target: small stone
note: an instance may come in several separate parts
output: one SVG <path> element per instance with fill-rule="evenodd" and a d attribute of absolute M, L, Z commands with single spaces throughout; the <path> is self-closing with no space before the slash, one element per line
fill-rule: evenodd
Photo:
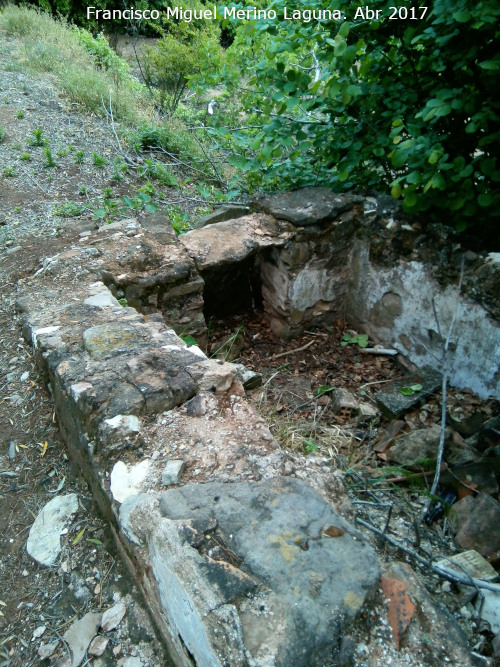
<path fill-rule="evenodd" d="M 114 656 L 114 657 L 118 657 L 121 654 L 122 648 L 121 644 L 117 644 L 119 645 L 114 646 L 112 651 Z"/>
<path fill-rule="evenodd" d="M 20 382 L 24 382 L 28 380 L 29 378 L 29 372 L 27 371 L 20 376 Z"/>
<path fill-rule="evenodd" d="M 46 630 L 46 625 L 42 625 L 38 627 L 33 631 L 32 640 L 33 641 L 39 638 L 44 634 Z"/>
<path fill-rule="evenodd" d="M 88 653 L 92 655 L 97 657 L 102 655 L 106 649 L 109 642 L 108 638 L 101 636 L 96 636 L 92 641 L 88 649 Z"/>
<path fill-rule="evenodd" d="M 120 601 L 112 607 L 108 609 L 103 613 L 101 623 L 101 627 L 104 632 L 108 632 L 116 628 L 121 622 L 126 612 L 126 604 L 122 601 Z"/>
<path fill-rule="evenodd" d="M 441 387 L 442 377 L 440 373 L 429 367 L 425 367 L 410 377 L 400 381 L 399 380 L 376 394 L 375 399 L 380 410 L 389 418 L 393 419 L 417 405 L 424 399 Z M 402 388 L 415 386 L 421 384 L 421 389 L 408 395 L 401 393 Z"/>
<path fill-rule="evenodd" d="M 423 458 L 432 459 L 436 459 L 440 438 L 440 434 L 441 430 L 439 425 L 435 425 L 426 429 L 419 429 L 407 434 L 405 434 L 396 439 L 393 445 L 387 452 L 387 461 L 404 464 Z"/>
<path fill-rule="evenodd" d="M 141 430 L 140 421 L 135 415 L 117 415 L 117 416 L 104 420 L 99 427 L 99 439 L 102 444 L 110 444 L 133 437 L 139 434 Z"/>
<path fill-rule="evenodd" d="M 55 651 L 59 643 L 58 640 L 54 642 L 46 643 L 47 644 L 42 643 L 38 649 L 38 654 L 40 658 L 45 659 L 49 658 Z"/>
<path fill-rule="evenodd" d="M 114 466 L 110 475 L 110 489 L 114 499 L 121 504 L 127 498 L 138 494 L 142 483 L 146 477 L 148 472 L 150 463 L 148 459 L 145 459 L 129 469 L 124 462 L 118 461 Z"/>
<path fill-rule="evenodd" d="M 101 308 L 112 307 L 119 307 L 120 305 L 117 299 L 113 296 L 109 290 L 107 290 L 92 296 L 84 300 L 85 304 Z"/>
<path fill-rule="evenodd" d="M 473 549 L 486 557 L 495 555 L 500 549 L 500 503 L 491 496 L 482 492 L 475 497 L 466 496 L 453 505 L 449 518 L 453 527 L 457 532 L 455 538 L 458 545 L 465 549 Z"/>
<path fill-rule="evenodd" d="M 79 508 L 77 494 L 69 494 L 64 496 L 57 496 L 47 503 L 38 515 L 30 530 L 27 542 L 27 553 L 41 565 L 50 566 L 54 565 L 61 550 L 60 538 L 70 521 L 72 515 L 76 513 Z"/>
<path fill-rule="evenodd" d="M 84 657 L 90 643 L 95 636 L 101 620 L 101 614 L 93 612 L 88 612 L 84 617 L 74 622 L 65 633 L 63 637 L 69 646 L 71 651 L 72 657 L 71 667 L 78 667 L 81 663 Z"/>
<path fill-rule="evenodd" d="M 480 618 L 488 622 L 492 632 L 496 634 L 500 633 L 500 592 L 482 589 L 476 599 L 475 606 L 476 610 L 480 614 Z"/>
<path fill-rule="evenodd" d="M 184 461 L 180 459 L 175 459 L 167 462 L 162 474 L 162 485 L 167 486 L 174 484 L 178 484 L 185 469 L 186 465 Z"/>
<path fill-rule="evenodd" d="M 118 667 L 144 667 L 144 663 L 142 661 L 139 657 L 131 656 L 124 659 L 118 663 Z"/>

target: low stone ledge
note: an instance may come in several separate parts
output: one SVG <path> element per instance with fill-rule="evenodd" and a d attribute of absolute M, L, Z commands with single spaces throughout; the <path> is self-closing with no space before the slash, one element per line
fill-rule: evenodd
<path fill-rule="evenodd" d="M 278 665 L 320 663 L 336 656 L 341 633 L 376 586 L 379 566 L 371 549 L 329 503 L 342 489 L 342 481 L 305 458 L 299 462 L 284 454 L 265 423 L 246 402 L 234 365 L 208 358 L 196 347 L 189 348 L 164 322 L 138 314 L 133 308 L 120 306 L 113 295 L 96 278 L 102 264 L 77 279 L 78 253 L 70 253 L 54 267 L 50 279 L 43 273 L 32 282 L 32 293 L 19 301 L 26 337 L 33 342 L 36 361 L 52 390 L 60 428 L 73 461 L 87 479 L 104 515 L 111 521 L 118 544 L 146 598 L 178 665 L 215 665 L 236 664 L 258 666 L 268 664 L 270 654 Z M 213 516 L 206 517 L 198 511 L 215 489 L 225 500 Z M 252 560 L 253 545 L 242 538 L 247 527 L 250 540 L 270 520 L 260 539 L 263 563 Z M 363 563 L 364 577 L 348 566 L 343 554 L 355 547 Z M 173 460 L 182 473 L 168 482 L 185 484 L 165 491 L 163 474 Z M 228 547 L 217 553 L 200 543 L 216 534 Z M 329 572 L 334 562 L 342 570 L 345 586 L 334 585 Z M 175 499 L 177 514 L 185 504 L 185 515 L 172 517 L 164 498 Z M 235 503 L 242 507 L 240 516 L 232 519 L 221 510 Z M 117 238 L 122 253 L 135 249 L 133 238 Z M 283 473 L 310 478 L 317 492 L 304 482 L 283 477 Z M 339 539 L 320 535 L 332 525 L 340 529 Z M 296 569 L 304 572 L 300 583 L 293 584 Z M 48 289 L 43 286 L 56 275 L 60 278 Z M 232 534 L 242 540 L 232 545 Z M 338 592 L 334 601 L 330 588 Z M 135 248 L 141 256 L 143 245 Z"/>

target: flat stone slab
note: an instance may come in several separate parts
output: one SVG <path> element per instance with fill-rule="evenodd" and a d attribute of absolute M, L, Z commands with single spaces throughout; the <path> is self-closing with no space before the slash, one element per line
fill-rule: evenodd
<path fill-rule="evenodd" d="M 424 367 L 412 376 L 392 383 L 375 395 L 375 399 L 379 408 L 385 415 L 391 419 L 395 418 L 417 405 L 424 399 L 431 394 L 440 389 L 442 381 L 442 375 L 437 371 L 429 367 Z M 421 389 L 406 395 L 400 391 L 403 388 L 410 388 L 417 385 L 421 385 Z"/>
<path fill-rule="evenodd" d="M 61 549 L 60 536 L 70 522 L 71 518 L 79 509 L 77 494 L 70 494 L 62 496 L 57 496 L 47 503 L 38 515 L 30 530 L 27 542 L 27 553 L 40 564 L 49 567 L 55 565 Z"/>
<path fill-rule="evenodd" d="M 157 501 L 148 496 L 125 503 L 120 514 L 123 532 L 138 543 L 148 544 L 154 573 L 184 642 L 199 665 L 246 664 L 237 662 L 237 654 L 249 652 L 253 659 L 252 665 L 301 666 L 334 664 L 343 632 L 379 583 L 379 567 L 375 553 L 364 537 L 304 482 L 293 478 L 278 477 L 260 482 L 190 484 L 159 494 L 159 514 L 155 509 Z M 216 608 L 227 615 L 225 624 L 216 623 L 209 611 Z M 221 653 L 221 646 L 226 647 L 233 657 Z"/>
<path fill-rule="evenodd" d="M 352 208 L 355 199 L 349 196 L 336 194 L 328 188 L 305 188 L 299 190 L 272 195 L 264 194 L 257 195 L 251 199 L 252 206 L 273 216 L 277 219 L 289 221 L 296 226 L 308 226 L 325 223 L 335 219 L 343 212 Z"/>

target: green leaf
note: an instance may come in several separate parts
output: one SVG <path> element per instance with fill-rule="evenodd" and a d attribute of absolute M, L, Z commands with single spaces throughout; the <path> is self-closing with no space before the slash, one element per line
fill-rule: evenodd
<path fill-rule="evenodd" d="M 338 33 L 341 37 L 345 38 L 347 37 L 349 33 L 350 27 L 349 23 L 346 21 L 341 25 Z"/>
<path fill-rule="evenodd" d="M 491 205 L 492 204 L 494 200 L 492 195 L 488 193 L 483 193 L 478 196 L 478 201 L 479 205 L 483 207 L 487 207 Z"/>
<path fill-rule="evenodd" d="M 322 386 L 320 387 L 314 391 L 314 396 L 319 396 L 330 392 L 334 390 L 334 387 L 328 386 Z"/>
<path fill-rule="evenodd" d="M 401 196 L 402 192 L 402 191 L 401 187 L 399 183 L 395 183 L 392 187 L 391 190 L 391 194 L 393 198 L 397 199 Z"/>
<path fill-rule="evenodd" d="M 489 61 L 484 61 L 480 63 L 479 64 L 480 67 L 485 70 L 491 70 L 498 71 L 500 68 L 500 61 L 496 60 L 487 60 Z"/>

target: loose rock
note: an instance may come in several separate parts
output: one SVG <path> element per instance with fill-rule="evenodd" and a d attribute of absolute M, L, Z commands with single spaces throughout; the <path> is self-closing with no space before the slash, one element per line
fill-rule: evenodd
<path fill-rule="evenodd" d="M 27 553 L 41 565 L 50 566 L 54 565 L 61 550 L 60 536 L 70 521 L 72 515 L 79 510 L 77 494 L 70 494 L 65 496 L 58 496 L 47 503 L 37 517 L 30 530 L 27 545 Z"/>

